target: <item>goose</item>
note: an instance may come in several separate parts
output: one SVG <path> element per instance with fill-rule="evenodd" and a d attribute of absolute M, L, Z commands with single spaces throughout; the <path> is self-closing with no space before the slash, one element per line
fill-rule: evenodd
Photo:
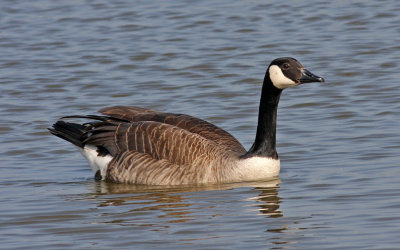
<path fill-rule="evenodd" d="M 272 61 L 267 69 L 263 83 L 259 108 L 258 123 L 254 142 L 247 152 L 239 141 L 226 131 L 204 120 L 189 115 L 163 112 L 138 107 L 126 106 L 116 106 L 104 108 L 98 111 L 103 115 L 78 115 L 62 117 L 49 129 L 52 134 L 65 140 L 76 146 L 88 161 L 95 175 L 95 180 L 102 180 L 121 183 L 156 185 L 175 185 L 212 183 L 216 184 L 263 180 L 278 177 L 280 170 L 280 161 L 276 149 L 276 125 L 278 104 L 282 91 L 287 88 L 297 86 L 304 83 L 319 82 L 324 82 L 324 79 L 313 74 L 302 66 L 295 58 L 283 57 Z M 81 124 L 64 121 L 72 118 L 90 120 Z"/>

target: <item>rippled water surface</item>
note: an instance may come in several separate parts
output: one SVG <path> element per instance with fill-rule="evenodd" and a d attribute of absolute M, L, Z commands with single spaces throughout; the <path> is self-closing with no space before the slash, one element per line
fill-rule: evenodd
<path fill-rule="evenodd" d="M 394 249 L 400 246 L 400 25 L 400 2 L 395 0 L 379 1 L 300 1 L 294 2 L 258 1 L 37 1 L 0 1 L 0 167 L 0 247 L 7 249 L 126 248 L 145 249 L 149 248 L 226 249 L 237 248 L 282 249 Z M 102 107 L 112 105 L 135 105 L 166 111 L 185 113 L 208 120 L 232 133 L 248 148 L 254 138 L 261 85 L 267 64 L 275 57 L 290 56 L 299 59 L 310 71 L 325 78 L 326 83 L 305 85 L 285 91 L 282 96 L 278 116 L 278 148 L 282 167 L 279 180 L 225 185 L 169 187 L 152 187 L 95 182 L 88 164 L 73 146 L 49 134 L 46 129 L 60 116 L 74 114 L 91 114 Z"/>

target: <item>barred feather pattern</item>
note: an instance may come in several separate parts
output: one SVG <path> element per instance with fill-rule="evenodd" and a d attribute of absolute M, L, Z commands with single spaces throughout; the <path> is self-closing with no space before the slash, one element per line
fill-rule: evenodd
<path fill-rule="evenodd" d="M 172 125 L 153 121 L 140 121 L 142 122 L 122 123 L 114 122 L 106 123 L 93 129 L 85 143 L 105 147 L 113 156 L 113 160 L 109 163 L 105 179 L 111 181 L 125 183 L 147 184 L 162 185 L 171 185 L 201 183 L 211 183 L 231 182 L 233 177 L 235 166 L 234 161 L 239 159 L 239 155 L 231 151 L 228 151 L 223 147 L 212 141 L 208 140 L 201 136 Z"/>
<path fill-rule="evenodd" d="M 153 121 L 172 125 L 183 129 L 195 134 L 197 134 L 207 139 L 212 141 L 228 150 L 241 155 L 247 152 L 238 140 L 229 133 L 215 125 L 201 119 L 191 116 L 182 114 L 166 113 L 138 107 L 128 106 L 115 106 L 102 109 L 98 111 L 112 118 L 126 120 L 131 122 L 146 121 Z"/>

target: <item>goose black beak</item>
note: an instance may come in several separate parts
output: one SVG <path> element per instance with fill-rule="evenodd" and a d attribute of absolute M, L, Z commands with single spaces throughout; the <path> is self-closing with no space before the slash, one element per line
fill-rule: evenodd
<path fill-rule="evenodd" d="M 302 75 L 299 80 L 300 83 L 304 83 L 319 82 L 324 82 L 324 79 L 321 77 L 315 75 L 306 69 L 302 69 Z"/>

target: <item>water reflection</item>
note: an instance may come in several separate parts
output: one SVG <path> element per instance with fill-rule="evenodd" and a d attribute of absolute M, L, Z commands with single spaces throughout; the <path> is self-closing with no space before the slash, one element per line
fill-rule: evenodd
<path fill-rule="evenodd" d="M 264 188 L 266 187 L 260 188 L 255 188 L 256 190 L 260 190 L 261 192 L 257 198 L 260 204 L 258 206 L 260 207 L 259 211 L 262 213 L 274 218 L 283 216 L 282 212 L 279 210 L 280 198 L 278 195 L 278 186 L 275 188 Z"/>
<path fill-rule="evenodd" d="M 279 209 L 280 199 L 278 192 L 280 179 L 276 179 L 265 182 L 237 183 L 232 184 L 210 185 L 182 186 L 154 186 L 138 185 L 120 184 L 101 182 L 94 182 L 94 192 L 90 198 L 98 202 L 97 207 L 119 207 L 126 216 L 127 220 L 122 219 L 120 214 L 118 224 L 127 222 L 132 223 L 132 220 L 140 220 L 148 216 L 152 218 L 156 217 L 165 221 L 165 223 L 183 223 L 193 221 L 205 216 L 209 218 L 213 218 L 223 216 L 230 216 L 238 210 L 229 205 L 229 203 L 244 203 L 241 205 L 246 207 L 248 211 L 257 210 L 262 214 L 272 218 L 281 217 L 282 213 Z M 130 210 L 125 211 L 126 207 Z M 242 195 L 246 195 L 245 199 Z"/>
<path fill-rule="evenodd" d="M 247 182 L 234 183 L 220 184 L 209 184 L 187 185 L 170 185 L 172 186 L 165 185 L 161 186 L 153 185 L 146 185 L 124 184 L 115 183 L 102 181 L 93 183 L 94 190 L 96 195 L 129 194 L 141 193 L 152 192 L 159 192 L 174 193 L 179 192 L 184 193 L 204 191 L 230 190 L 240 188 L 252 187 L 257 190 L 261 190 L 264 188 L 278 188 L 281 181 L 282 180 L 278 178 L 263 181 Z"/>

